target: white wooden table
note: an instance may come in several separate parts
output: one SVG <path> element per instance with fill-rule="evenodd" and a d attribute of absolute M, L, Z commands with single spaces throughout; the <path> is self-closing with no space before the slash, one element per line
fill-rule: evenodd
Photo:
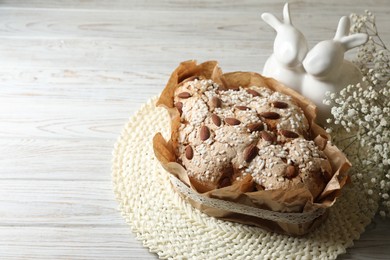
<path fill-rule="evenodd" d="M 216 59 L 224 71 L 246 70 L 261 72 L 266 58 L 271 52 L 274 33 L 259 17 L 262 12 L 268 11 L 281 16 L 283 1 L 249 1 L 223 0 L 181 1 L 71 0 L 67 1 L 19 0 L 0 0 L 0 259 L 129 259 L 134 258 L 151 259 L 156 258 L 136 240 L 118 211 L 111 184 L 110 168 L 111 152 L 122 127 L 130 116 L 149 98 L 160 93 L 172 70 L 183 60 L 194 59 L 201 61 Z M 313 2 L 308 1 L 290 1 L 292 17 L 295 23 L 307 36 L 312 47 L 317 41 L 332 38 L 340 16 L 355 12 L 361 13 L 368 8 L 377 16 L 378 26 L 386 42 L 390 44 L 390 9 L 388 0 L 345 1 L 327 0 Z M 377 218 L 358 242 L 340 259 L 384 259 L 390 256 L 390 221 L 385 222 Z"/>

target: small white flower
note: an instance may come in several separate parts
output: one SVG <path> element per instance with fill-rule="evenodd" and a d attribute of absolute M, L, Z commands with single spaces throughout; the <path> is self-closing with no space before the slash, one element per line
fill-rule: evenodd
<path fill-rule="evenodd" d="M 351 117 L 355 116 L 357 113 L 355 109 L 348 109 L 348 116 Z"/>
<path fill-rule="evenodd" d="M 372 117 L 371 114 L 369 114 L 365 116 L 364 119 L 368 122 L 372 121 Z"/>

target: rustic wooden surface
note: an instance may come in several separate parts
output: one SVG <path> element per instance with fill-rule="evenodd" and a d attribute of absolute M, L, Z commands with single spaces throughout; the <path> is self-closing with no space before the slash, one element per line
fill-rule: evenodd
<path fill-rule="evenodd" d="M 247 70 L 260 72 L 267 57 L 271 52 L 274 33 L 260 18 L 261 13 L 267 11 L 280 15 L 284 1 L 238 1 L 234 0 L 194 1 L 59 0 L 55 1 L 31 0 L 0 0 L 0 259 L 156 259 L 136 240 L 118 211 L 111 184 L 110 168 L 111 152 L 122 127 L 130 116 L 147 100 L 161 91 L 172 70 L 180 61 L 191 59 L 202 61 L 216 59 L 224 71 Z M 307 36 L 311 46 L 320 40 L 332 38 L 340 16 L 369 9 L 377 16 L 377 23 L 385 41 L 390 43 L 390 10 L 388 0 L 308 1 L 290 1 L 293 21 Z M 389 222 L 377 218 L 367 231 L 341 259 L 387 259 L 390 254 Z"/>

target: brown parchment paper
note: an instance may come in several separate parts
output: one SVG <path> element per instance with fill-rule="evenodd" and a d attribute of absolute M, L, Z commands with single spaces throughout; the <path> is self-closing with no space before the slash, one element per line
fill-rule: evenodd
<path fill-rule="evenodd" d="M 167 172 L 174 175 L 201 196 L 230 201 L 257 208 L 279 212 L 294 213 L 310 212 L 320 208 L 327 209 L 334 204 L 342 188 L 349 180 L 347 172 L 351 165 L 343 153 L 336 147 L 330 143 L 330 137 L 325 130 L 315 123 L 316 113 L 316 107 L 312 102 L 298 93 L 273 79 L 264 77 L 257 73 L 251 72 L 233 72 L 223 74 L 216 61 L 209 61 L 199 64 L 194 61 L 184 61 L 173 72 L 156 105 L 164 107 L 168 110 L 171 121 L 171 140 L 165 140 L 161 134 L 157 133 L 153 140 L 153 146 L 156 157 Z M 223 89 L 247 88 L 251 86 L 262 86 L 291 96 L 303 110 L 310 124 L 312 137 L 315 142 L 325 153 L 329 159 L 332 167 L 332 173 L 325 188 L 319 197 L 315 201 L 308 189 L 302 186 L 297 186 L 288 190 L 267 190 L 251 192 L 246 192 L 245 185 L 249 185 L 250 179 L 224 188 L 216 189 L 203 193 L 197 192 L 196 186 L 188 178 L 185 168 L 176 161 L 175 149 L 180 119 L 180 115 L 174 104 L 174 91 L 183 81 L 190 80 L 195 77 L 200 77 L 215 80 Z M 194 201 L 182 194 L 188 202 L 209 216 L 240 223 L 258 226 L 266 230 L 293 235 L 301 235 L 305 234 L 320 224 L 327 214 L 321 216 L 311 221 L 299 224 L 285 223 L 269 220 L 210 207 Z"/>

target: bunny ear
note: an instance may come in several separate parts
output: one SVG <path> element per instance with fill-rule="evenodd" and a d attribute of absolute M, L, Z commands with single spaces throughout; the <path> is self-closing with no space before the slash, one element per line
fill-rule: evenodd
<path fill-rule="evenodd" d="M 368 39 L 368 35 L 363 33 L 357 33 L 359 34 L 355 34 L 343 37 L 340 41 L 344 47 L 348 50 L 359 46 L 366 43 Z"/>
<path fill-rule="evenodd" d="M 342 44 L 346 49 L 347 50 L 354 48 L 363 44 L 367 42 L 368 38 L 368 35 L 362 33 L 351 35 L 348 36 L 350 27 L 350 21 L 349 17 L 345 16 L 343 16 L 340 20 L 338 26 L 334 39 L 342 43 Z"/>
<path fill-rule="evenodd" d="M 349 34 L 350 26 L 350 21 L 349 17 L 345 16 L 343 16 L 339 21 L 338 25 L 334 38 L 334 40 L 341 40 L 341 39 Z"/>
<path fill-rule="evenodd" d="M 282 23 L 273 15 L 269 13 L 263 13 L 261 16 L 263 20 L 273 28 L 276 30 L 277 30 L 277 29 Z"/>
<path fill-rule="evenodd" d="M 283 16 L 284 22 L 285 24 L 289 24 L 292 25 L 291 19 L 290 17 L 289 6 L 287 2 L 284 6 L 283 11 Z"/>

